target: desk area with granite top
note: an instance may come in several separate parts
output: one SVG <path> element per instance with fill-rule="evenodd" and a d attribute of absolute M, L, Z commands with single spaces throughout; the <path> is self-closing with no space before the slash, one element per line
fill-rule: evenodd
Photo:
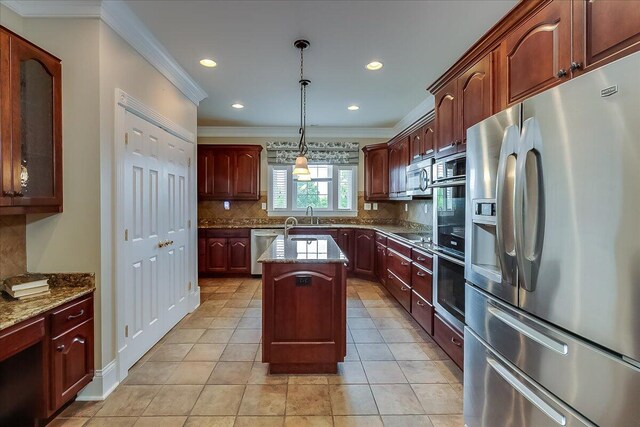
<path fill-rule="evenodd" d="M 308 374 L 313 373 L 337 373 L 337 363 L 343 361 L 346 354 L 346 263 L 348 259 L 330 235 L 292 235 L 277 237 L 258 260 L 263 266 L 262 286 L 263 304 L 263 362 L 268 363 L 270 373 Z"/>

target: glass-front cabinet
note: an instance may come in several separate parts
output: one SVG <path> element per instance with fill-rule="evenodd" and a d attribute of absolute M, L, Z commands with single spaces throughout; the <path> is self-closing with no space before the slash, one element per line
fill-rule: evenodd
<path fill-rule="evenodd" d="M 0 177 L 1 181 L 0 214 L 12 214 L 62 211 L 62 148 L 61 93 L 61 61 L 50 54 L 0 26 Z"/>

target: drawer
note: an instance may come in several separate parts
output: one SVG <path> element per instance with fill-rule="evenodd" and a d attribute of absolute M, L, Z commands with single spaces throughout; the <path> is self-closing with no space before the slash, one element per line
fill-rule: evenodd
<path fill-rule="evenodd" d="M 386 288 L 408 312 L 411 308 L 411 290 L 410 286 L 405 283 L 395 275 L 391 271 L 387 270 Z"/>
<path fill-rule="evenodd" d="M 412 267 L 411 285 L 414 291 L 419 294 L 422 298 L 431 303 L 432 303 L 432 281 L 433 277 L 431 271 L 425 269 L 414 263 Z"/>
<path fill-rule="evenodd" d="M 72 328 L 80 324 L 93 317 L 93 298 L 89 297 L 79 301 L 75 301 L 52 312 L 51 319 L 51 336 L 55 337 L 66 332 Z"/>
<path fill-rule="evenodd" d="M 381 244 L 386 245 L 387 243 L 387 236 L 379 232 L 375 232 L 375 238 L 376 242 L 383 243 Z"/>
<path fill-rule="evenodd" d="M 412 255 L 411 255 L 413 262 L 418 264 L 428 270 L 433 271 L 433 255 L 426 252 L 420 251 L 412 248 Z"/>
<path fill-rule="evenodd" d="M 402 280 L 405 284 L 410 285 L 411 283 L 411 262 L 410 258 L 405 257 L 397 252 L 388 247 L 387 250 L 387 268 Z"/>
<path fill-rule="evenodd" d="M 411 248 L 410 246 L 395 240 L 391 238 L 387 238 L 387 246 L 392 249 L 399 253 L 408 258 L 411 258 Z"/>
<path fill-rule="evenodd" d="M 45 335 L 45 320 L 43 316 L 38 318 L 30 319 L 8 328 L 0 333 L 0 362 L 27 348 L 43 339 Z"/>
<path fill-rule="evenodd" d="M 239 229 L 207 229 L 207 237 L 215 238 L 234 237 L 250 237 L 250 229 L 246 228 Z"/>
<path fill-rule="evenodd" d="M 434 314 L 433 306 L 429 302 L 425 300 L 414 290 L 412 294 L 411 309 L 411 315 L 416 321 L 425 331 L 431 335 L 433 335 L 433 312 Z"/>
<path fill-rule="evenodd" d="M 436 313 L 434 314 L 433 335 L 434 339 L 456 364 L 462 369 L 463 367 L 463 356 L 464 340 L 461 334 L 448 324 Z"/>

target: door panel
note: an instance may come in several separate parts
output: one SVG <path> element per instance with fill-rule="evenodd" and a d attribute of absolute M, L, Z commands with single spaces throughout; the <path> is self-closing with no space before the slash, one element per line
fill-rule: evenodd
<path fill-rule="evenodd" d="M 232 197 L 233 195 L 233 180 L 229 178 L 236 175 L 233 173 L 234 163 L 234 152 L 223 152 L 216 150 L 215 152 L 210 154 L 213 158 L 213 173 L 212 196 L 217 198 Z"/>
<path fill-rule="evenodd" d="M 456 146 L 458 138 L 458 112 L 456 107 L 457 87 L 457 81 L 454 80 L 436 94 L 436 105 L 435 109 L 436 123 L 436 149 L 435 158 L 444 157 L 457 152 Z"/>
<path fill-rule="evenodd" d="M 254 178 L 258 169 L 259 154 L 256 152 L 248 152 L 238 151 L 235 156 L 234 183 L 234 198 L 239 199 L 259 199 L 259 177 Z"/>
<path fill-rule="evenodd" d="M 13 183 L 12 144 L 4 142 L 5 141 L 11 141 L 11 127 L 3 124 L 11 122 L 11 73 L 9 68 L 10 64 L 10 36 L 6 33 L 0 30 L 0 124 L 0 140 L 4 143 L 0 143 L 0 206 L 10 206 L 12 202 Z"/>
<path fill-rule="evenodd" d="M 365 155 L 365 166 L 366 196 L 369 198 L 387 198 L 389 195 L 389 172 L 390 168 L 389 161 L 389 152 L 386 146 L 383 148 L 375 149 L 367 152 Z"/>
<path fill-rule="evenodd" d="M 213 273 L 225 273 L 227 270 L 227 262 L 228 258 L 227 249 L 227 238 L 207 238 L 207 248 L 206 252 L 207 256 L 207 271 Z"/>
<path fill-rule="evenodd" d="M 355 230 L 355 259 L 354 272 L 371 276 L 374 272 L 374 258 L 375 254 L 374 241 L 374 232 L 369 230 Z"/>
<path fill-rule="evenodd" d="M 434 155 L 435 145 L 435 122 L 431 121 L 423 127 L 422 132 L 423 132 L 422 141 L 422 153 L 423 157 L 431 157 Z"/>
<path fill-rule="evenodd" d="M 227 243 L 228 247 L 228 272 L 233 273 L 249 273 L 250 269 L 250 238 L 229 238 Z"/>
<path fill-rule="evenodd" d="M 460 77 L 458 82 L 459 92 L 460 123 L 462 128 L 459 131 L 462 141 L 457 148 L 457 152 L 466 151 L 467 129 L 491 115 L 493 98 L 492 75 L 492 54 L 489 53 Z"/>
<path fill-rule="evenodd" d="M 636 53 L 624 59 L 593 71 L 523 102 L 523 145 L 531 136 L 537 143 L 523 169 L 518 171 L 515 182 L 521 182 L 528 195 L 524 209 L 527 228 L 517 227 L 523 238 L 521 242 L 528 260 L 536 263 L 528 273 L 527 288 L 520 289 L 520 306 L 538 317 L 635 360 L 640 360 L 640 340 L 628 338 L 638 336 L 640 321 L 638 302 L 640 226 L 636 213 L 640 211 L 640 200 L 638 196 L 640 146 L 637 139 L 640 129 L 637 113 L 640 109 L 640 87 L 637 83 L 637 72 L 640 68 L 640 54 Z M 537 161 L 544 185 L 536 187 L 521 179 L 528 177 Z M 600 91 L 616 84 L 619 92 L 603 98 Z M 535 199 L 546 202 L 537 204 L 538 215 L 530 209 Z M 593 179 L 594 170 L 603 171 Z M 533 254 L 531 248 L 540 246 Z"/>

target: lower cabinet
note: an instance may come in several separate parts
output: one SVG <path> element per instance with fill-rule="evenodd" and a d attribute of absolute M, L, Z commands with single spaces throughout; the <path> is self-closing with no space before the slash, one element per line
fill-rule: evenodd
<path fill-rule="evenodd" d="M 352 272 L 354 268 L 355 260 L 355 235 L 353 229 L 339 229 L 338 232 L 338 236 L 337 243 L 341 250 L 346 255 L 349 260 L 347 264 L 347 271 Z"/>
<path fill-rule="evenodd" d="M 52 388 L 51 403 L 53 408 L 59 408 L 74 396 L 92 380 L 94 371 L 93 328 L 93 319 L 90 319 L 66 332 L 58 337 L 51 340 L 51 348 L 50 353 L 52 357 L 51 366 Z"/>
<path fill-rule="evenodd" d="M 425 331 L 431 335 L 433 335 L 433 328 L 434 310 L 432 305 L 426 300 L 421 297 L 414 289 L 412 293 L 411 309 L 410 311 L 412 316 L 416 321 Z"/>
<path fill-rule="evenodd" d="M 354 273 L 360 275 L 374 277 L 375 261 L 375 232 L 372 230 L 363 230 L 357 229 L 355 232 L 355 256 Z"/>
<path fill-rule="evenodd" d="M 198 235 L 198 267 L 199 273 L 216 275 L 227 274 L 249 274 L 251 266 L 250 233 L 250 229 L 200 229 Z"/>
<path fill-rule="evenodd" d="M 462 369 L 464 361 L 463 352 L 464 340 L 462 335 L 454 328 L 447 323 L 436 313 L 434 317 L 433 334 L 434 339 L 460 368 Z"/>
<path fill-rule="evenodd" d="M 377 279 L 382 285 L 386 287 L 387 285 L 386 275 L 385 274 L 387 269 L 386 256 L 386 251 L 387 249 L 385 245 L 379 242 L 376 242 L 375 265 L 375 275 Z"/>

